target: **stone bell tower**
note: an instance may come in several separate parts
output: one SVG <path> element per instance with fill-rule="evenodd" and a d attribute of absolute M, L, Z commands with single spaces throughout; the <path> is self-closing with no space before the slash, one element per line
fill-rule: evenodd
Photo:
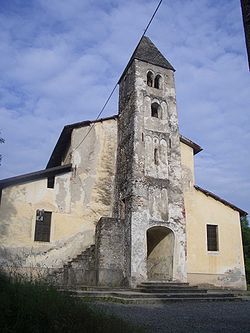
<path fill-rule="evenodd" d="M 180 143 L 176 105 L 174 78 L 174 69 L 148 37 L 143 37 L 137 47 L 120 79 L 118 133 L 117 170 L 115 191 L 116 203 L 113 214 L 120 220 L 125 220 L 125 270 L 128 281 L 131 286 L 146 280 L 172 280 L 186 282 L 186 240 L 184 202 L 184 197 L 182 189 Z"/>

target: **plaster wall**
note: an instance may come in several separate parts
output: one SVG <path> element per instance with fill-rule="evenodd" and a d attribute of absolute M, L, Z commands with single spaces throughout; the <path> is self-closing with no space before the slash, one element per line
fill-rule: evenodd
<path fill-rule="evenodd" d="M 0 211 L 0 255 L 2 264 L 19 263 L 23 266 L 33 266 L 60 267 L 66 262 L 94 243 L 95 227 L 101 216 L 110 216 L 112 210 L 113 194 L 113 183 L 116 155 L 117 127 L 116 120 L 111 119 L 103 123 L 96 123 L 84 143 L 77 147 L 90 127 L 83 127 L 73 130 L 71 139 L 70 152 L 67 157 L 74 167 L 72 172 L 56 176 L 54 189 L 47 188 L 47 179 L 43 179 L 8 187 L 3 190 Z M 34 242 L 36 213 L 37 208 L 52 212 L 50 242 Z"/>
<path fill-rule="evenodd" d="M 187 234 L 187 266 L 188 282 L 192 284 L 229 288 L 241 289 L 245 289 L 246 285 L 244 264 L 242 243 L 240 221 L 240 217 L 238 212 L 198 190 L 193 187 L 194 171 L 193 154 L 192 149 L 186 145 L 182 144 L 182 159 L 184 192 Z M 218 251 L 207 251 L 207 234 L 206 225 L 209 224 L 218 225 Z"/>

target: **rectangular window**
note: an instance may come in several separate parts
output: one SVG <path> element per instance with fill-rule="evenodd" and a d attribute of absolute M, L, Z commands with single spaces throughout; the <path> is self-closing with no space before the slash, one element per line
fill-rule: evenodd
<path fill-rule="evenodd" d="M 52 177 L 48 177 L 47 180 L 47 188 L 54 188 L 55 178 L 55 176 L 50 176 Z"/>
<path fill-rule="evenodd" d="M 207 227 L 207 250 L 210 251 L 218 251 L 218 226 L 216 225 L 212 225 L 208 224 Z"/>
<path fill-rule="evenodd" d="M 34 239 L 35 241 L 50 242 L 50 238 L 51 222 L 51 217 L 52 213 L 47 211 L 41 210 L 37 210 L 36 212 L 36 216 L 35 235 Z"/>

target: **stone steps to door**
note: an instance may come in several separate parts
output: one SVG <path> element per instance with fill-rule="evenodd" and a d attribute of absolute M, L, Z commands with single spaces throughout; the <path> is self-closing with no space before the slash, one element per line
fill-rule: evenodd
<path fill-rule="evenodd" d="M 158 298 L 162 299 L 169 298 L 194 298 L 198 299 L 203 298 L 217 298 L 234 297 L 234 295 L 230 293 L 199 293 L 201 294 L 193 293 L 181 293 L 183 294 L 178 293 L 156 294 L 158 293 L 153 294 L 139 293 L 140 292 L 130 291 L 122 291 L 118 292 L 114 291 L 71 291 L 70 294 L 74 296 L 81 297 L 104 297 L 108 298 L 111 297 L 134 298 L 140 298 L 144 299 L 153 298 Z"/>
<path fill-rule="evenodd" d="M 241 297 L 237 297 L 232 293 L 220 290 L 211 292 L 205 289 L 200 289 L 196 286 L 191 286 L 187 283 L 183 283 L 162 281 L 152 281 L 148 282 L 143 282 L 134 289 L 123 289 L 115 288 L 111 289 L 106 287 L 81 286 L 81 290 L 77 289 L 66 290 L 71 296 L 85 299 L 86 300 L 91 299 L 97 301 L 106 301 L 126 303 L 137 304 L 151 304 L 171 302 L 198 301 L 234 301 L 241 300 Z"/>
<path fill-rule="evenodd" d="M 241 299 L 234 297 L 227 297 L 221 298 L 217 297 L 211 298 L 206 298 L 206 297 L 198 299 L 193 297 L 185 298 L 147 298 L 149 299 L 141 298 L 132 298 L 112 297 L 113 298 L 107 300 L 110 301 L 125 304 L 153 304 L 162 304 L 166 303 L 183 302 L 223 302 L 227 301 L 228 302 L 237 301 L 241 301 Z M 99 301 L 107 301 L 104 299 L 99 299 Z"/>
<path fill-rule="evenodd" d="M 173 281 L 145 281 L 147 282 L 143 282 L 137 286 L 138 287 L 136 288 L 142 292 L 149 293 L 166 293 L 170 292 L 175 293 L 182 293 L 184 292 L 189 293 L 195 292 L 199 293 L 203 293 L 206 292 L 206 289 L 200 289 L 199 290 L 197 286 L 191 286 L 187 283 L 181 283 Z"/>
<path fill-rule="evenodd" d="M 132 291 L 122 291 L 118 292 L 110 291 L 103 291 L 97 290 L 95 291 L 70 291 L 71 295 L 78 298 L 82 298 L 87 300 L 91 299 L 97 301 L 107 301 L 124 303 L 135 304 L 151 304 L 171 302 L 197 301 L 240 301 L 242 298 L 236 297 L 232 294 L 228 293 L 204 293 L 200 294 L 194 293 L 182 293 L 173 294 L 175 293 L 159 294 L 151 294 L 143 293 Z"/>

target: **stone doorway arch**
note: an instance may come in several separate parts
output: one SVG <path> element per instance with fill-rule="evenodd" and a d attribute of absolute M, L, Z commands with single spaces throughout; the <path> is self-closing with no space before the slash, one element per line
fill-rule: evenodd
<path fill-rule="evenodd" d="M 164 280 L 173 280 L 173 269 L 174 247 L 174 234 L 172 230 L 166 227 L 158 226 L 148 228 L 147 233 L 147 274 L 148 280 L 153 280 L 157 281 Z"/>

